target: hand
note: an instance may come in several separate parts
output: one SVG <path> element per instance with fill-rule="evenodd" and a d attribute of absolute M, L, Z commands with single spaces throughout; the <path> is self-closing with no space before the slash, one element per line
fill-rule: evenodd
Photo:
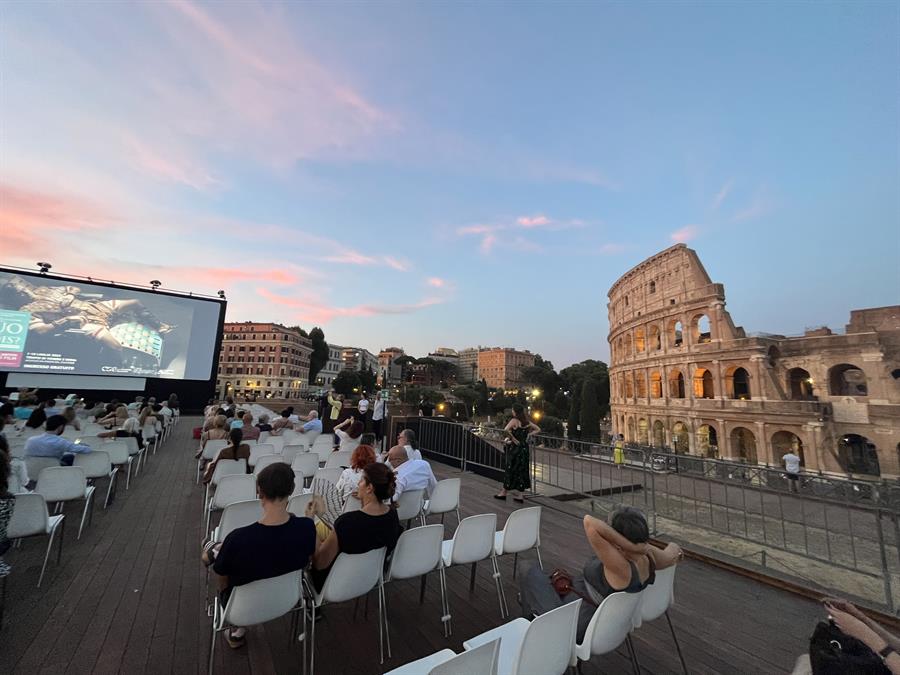
<path fill-rule="evenodd" d="M 875 652 L 884 647 L 884 641 L 868 626 L 864 622 L 848 613 L 826 604 L 832 619 L 839 629 L 845 634 L 861 641 Z"/>
<path fill-rule="evenodd" d="M 839 611 L 845 612 L 858 619 L 868 624 L 871 620 L 866 616 L 854 605 L 845 599 L 832 597 L 828 597 L 823 600 L 823 603 L 830 613 L 835 609 Z"/>

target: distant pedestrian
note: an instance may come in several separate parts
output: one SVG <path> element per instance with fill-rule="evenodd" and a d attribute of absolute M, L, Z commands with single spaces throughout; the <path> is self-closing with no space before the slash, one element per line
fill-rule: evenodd
<path fill-rule="evenodd" d="M 614 463 L 620 470 L 624 464 L 625 458 L 624 448 L 625 444 L 623 434 L 619 434 L 614 444 Z"/>
<path fill-rule="evenodd" d="M 799 475 L 801 467 L 801 458 L 796 454 L 792 448 L 789 452 L 782 456 L 782 461 L 784 462 L 786 474 L 789 481 L 789 488 L 791 492 L 799 492 Z"/>
<path fill-rule="evenodd" d="M 493 497 L 505 501 L 510 490 L 513 494 L 513 501 L 523 503 L 524 492 L 530 488 L 530 467 L 528 438 L 535 433 L 540 433 L 540 428 L 528 419 L 522 405 L 517 403 L 513 407 L 513 416 L 504 429 L 507 436 L 504 447 L 504 451 L 506 455 L 506 470 L 502 490 Z"/>
<path fill-rule="evenodd" d="M 368 421 L 367 417 L 370 404 L 367 394 L 364 391 L 357 405 L 358 414 L 357 417 L 358 421 L 362 422 L 366 429 L 368 426 Z"/>
<path fill-rule="evenodd" d="M 373 407 L 372 422 L 373 429 L 378 444 L 380 444 L 383 436 L 383 432 L 382 430 L 385 414 L 385 400 L 381 391 L 376 393 Z"/>

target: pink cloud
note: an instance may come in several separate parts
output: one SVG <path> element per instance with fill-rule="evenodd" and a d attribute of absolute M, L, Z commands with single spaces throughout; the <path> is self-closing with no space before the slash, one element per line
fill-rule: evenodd
<path fill-rule="evenodd" d="M 342 264 L 359 265 L 373 265 L 378 261 L 374 258 L 352 250 L 348 250 L 334 255 L 330 255 L 322 258 L 327 262 Z"/>
<path fill-rule="evenodd" d="M 530 216 L 523 216 L 518 218 L 516 222 L 521 226 L 527 228 L 538 227 L 548 225 L 552 222 L 547 216 L 540 214 L 542 215 Z"/>
<path fill-rule="evenodd" d="M 443 303 L 444 299 L 430 297 L 413 304 L 391 305 L 361 305 L 350 307 L 336 307 L 324 304 L 316 300 L 300 297 L 287 297 L 276 294 L 264 288 L 257 288 L 257 294 L 272 303 L 290 308 L 295 311 L 295 317 L 299 320 L 323 324 L 330 322 L 333 318 L 348 317 L 367 317 L 379 315 L 395 315 L 412 313 L 431 306 Z"/>
<path fill-rule="evenodd" d="M 482 239 L 479 247 L 480 251 L 484 254 L 490 253 L 494 246 L 497 242 L 497 236 L 493 234 L 486 234 Z"/>
<path fill-rule="evenodd" d="M 714 211 L 720 207 L 732 190 L 734 182 L 733 180 L 728 180 L 721 188 L 715 196 L 711 205 L 711 209 Z"/>
<path fill-rule="evenodd" d="M 384 261 L 388 266 L 395 270 L 403 272 L 407 271 L 409 268 L 409 263 L 405 261 L 389 256 L 385 256 Z"/>
<path fill-rule="evenodd" d="M 126 139 L 126 143 L 133 152 L 135 167 L 147 174 L 159 180 L 183 184 L 198 190 L 204 190 L 220 182 L 213 178 L 202 166 L 194 166 L 191 161 L 183 158 L 165 157 L 159 152 L 153 149 L 135 137 L 129 135 Z"/>
<path fill-rule="evenodd" d="M 59 193 L 49 193 L 16 186 L 6 183 L 0 183 L 0 229 L 5 237 L 12 229 L 34 234 L 58 232 L 78 232 L 83 233 L 87 230 L 95 230 L 111 227 L 120 220 L 109 211 L 89 200 Z"/>
<path fill-rule="evenodd" d="M 427 279 L 427 285 L 437 288 L 442 288 L 446 286 L 446 281 L 438 277 L 431 277 Z"/>
<path fill-rule="evenodd" d="M 495 231 L 499 227 L 495 225 L 480 225 L 463 226 L 456 229 L 457 234 L 461 235 L 480 234 L 486 234 Z"/>
<path fill-rule="evenodd" d="M 680 243 L 684 243 L 696 238 L 700 231 L 699 225 L 687 225 L 669 234 L 670 238 L 673 242 Z"/>

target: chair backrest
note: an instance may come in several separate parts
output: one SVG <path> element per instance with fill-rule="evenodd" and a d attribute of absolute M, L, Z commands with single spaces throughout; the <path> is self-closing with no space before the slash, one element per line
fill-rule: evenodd
<path fill-rule="evenodd" d="M 69 467 L 56 466 L 43 469 L 38 475 L 35 491 L 43 496 L 47 502 L 65 501 L 85 498 L 85 494 L 87 485 L 85 472 L 82 468 L 73 466 Z"/>
<path fill-rule="evenodd" d="M 270 432 L 268 431 L 261 431 L 259 436 L 258 443 L 260 443 L 269 442 L 266 440 L 270 438 Z"/>
<path fill-rule="evenodd" d="M 336 485 L 337 481 L 338 481 L 343 470 L 339 468 L 327 468 L 317 469 L 314 475 L 314 480 L 321 479 L 328 481 Z"/>
<path fill-rule="evenodd" d="M 458 508 L 461 485 L 461 478 L 449 478 L 437 482 L 434 489 L 429 498 L 429 513 L 434 514 L 446 513 Z"/>
<path fill-rule="evenodd" d="M 362 506 L 361 501 L 356 497 L 351 494 L 347 498 L 342 509 L 342 513 L 346 513 L 354 511 L 361 510 Z"/>
<path fill-rule="evenodd" d="M 428 671 L 428 675 L 496 675 L 498 666 L 500 642 L 499 638 L 473 649 L 464 651 Z M 531 671 L 518 671 L 525 675 L 532 675 Z"/>
<path fill-rule="evenodd" d="M 335 560 L 321 592 L 324 602 L 341 602 L 365 595 L 376 586 L 381 578 L 386 549 L 382 547 L 362 554 L 354 554 L 340 553 Z"/>
<path fill-rule="evenodd" d="M 203 450 L 202 456 L 204 459 L 211 460 L 215 458 L 219 451 L 223 449 L 229 445 L 229 441 L 226 439 L 216 439 L 212 440 L 207 440 Z"/>
<path fill-rule="evenodd" d="M 109 476 L 111 468 L 111 460 L 110 456 L 105 450 L 105 445 L 103 451 L 94 449 L 91 453 L 78 454 L 74 456 L 73 466 L 79 467 L 84 471 L 86 478 L 90 479 L 101 478 Z"/>
<path fill-rule="evenodd" d="M 569 667 L 573 655 L 577 629 L 577 622 L 582 599 L 577 600 L 537 616 L 531 621 L 523 639 L 512 672 L 523 673 L 540 673 L 548 675 L 563 675 Z"/>
<path fill-rule="evenodd" d="M 361 443 L 362 437 L 360 436 L 354 439 L 349 437 L 342 440 L 339 446 L 339 450 L 352 453 Z"/>
<path fill-rule="evenodd" d="M 311 447 L 323 432 L 316 430 L 312 431 L 308 431 L 300 435 L 298 442 L 303 444 L 307 447 Z"/>
<path fill-rule="evenodd" d="M 674 583 L 677 566 L 672 566 L 655 572 L 655 581 L 644 589 L 640 609 L 640 614 L 642 621 L 652 621 L 663 615 L 674 602 Z"/>
<path fill-rule="evenodd" d="M 113 442 L 120 442 L 125 443 L 127 449 L 128 455 L 137 455 L 140 451 L 140 447 L 138 443 L 138 439 L 132 436 L 118 438 Z M 92 445 L 92 450 L 96 447 Z"/>
<path fill-rule="evenodd" d="M 304 477 L 311 477 L 318 471 L 319 467 L 318 455 L 314 453 L 302 453 L 294 458 L 292 462 L 292 468 L 297 472 L 301 472 Z"/>
<path fill-rule="evenodd" d="M 129 446 L 123 438 L 113 441 L 101 444 L 102 451 L 108 454 L 111 464 L 118 465 L 122 465 L 127 464 L 129 455 Z M 95 454 L 97 450 L 93 450 L 88 456 Z M 136 444 L 136 439 L 132 439 Z"/>
<path fill-rule="evenodd" d="M 251 467 L 254 467 L 259 458 L 266 455 L 272 455 L 276 454 L 274 446 L 268 443 L 263 444 L 258 444 L 250 448 L 250 454 L 248 462 Z"/>
<path fill-rule="evenodd" d="M 328 448 L 329 452 L 334 446 L 334 437 L 330 434 L 324 434 L 317 437 L 311 445 L 310 448 L 317 448 L 321 447 Z"/>
<path fill-rule="evenodd" d="M 465 564 L 486 559 L 490 556 L 493 550 L 496 527 L 496 514 L 481 514 L 467 517 L 460 522 L 454 534 L 451 550 L 451 564 Z"/>
<path fill-rule="evenodd" d="M 336 468 L 334 467 L 347 468 L 350 464 L 352 454 L 352 450 L 341 450 L 336 452 L 332 452 L 325 461 L 325 468 Z"/>
<path fill-rule="evenodd" d="M 540 543 L 540 533 L 541 505 L 514 510 L 509 516 L 503 530 L 502 540 L 503 544 L 502 553 L 504 554 L 525 551 L 534 547 Z"/>
<path fill-rule="evenodd" d="M 142 432 L 142 436 L 145 440 L 149 440 L 155 438 L 157 434 L 157 422 L 148 421 L 143 425 Z"/>
<path fill-rule="evenodd" d="M 39 475 L 44 468 L 55 468 L 60 466 L 60 461 L 58 458 L 48 457 L 40 457 L 24 456 L 24 460 L 29 477 L 32 478 Z"/>
<path fill-rule="evenodd" d="M 242 473 L 221 476 L 213 496 L 212 505 L 213 509 L 222 509 L 235 502 L 255 500 L 257 496 L 255 476 Z"/>
<path fill-rule="evenodd" d="M 40 493 L 17 493 L 12 516 L 7 526 L 7 538 L 13 539 L 47 533 L 49 516 L 46 501 Z"/>
<path fill-rule="evenodd" d="M 290 497 L 288 504 L 288 511 L 293 514 L 299 517 L 306 517 L 306 510 L 307 506 L 312 500 L 314 496 L 311 492 L 308 494 L 295 494 Z"/>
<path fill-rule="evenodd" d="M 269 454 L 258 457 L 253 470 L 254 475 L 258 475 L 263 469 L 272 464 L 279 463 L 284 463 L 284 457 L 280 454 Z"/>
<path fill-rule="evenodd" d="M 221 620 L 222 625 L 248 626 L 263 623 L 285 615 L 295 607 L 300 599 L 302 569 L 276 577 L 259 580 L 233 588 L 230 595 Z"/>
<path fill-rule="evenodd" d="M 252 447 L 258 444 L 258 440 L 256 439 L 248 439 L 244 438 L 246 439 L 242 439 L 242 443 Z"/>
<path fill-rule="evenodd" d="M 284 444 L 294 444 L 298 442 L 302 435 L 290 428 L 286 428 L 282 430 L 281 436 Z"/>
<path fill-rule="evenodd" d="M 284 445 L 281 452 L 286 463 L 291 464 L 297 456 L 308 451 L 305 446 L 298 444 L 291 444 L 289 445 Z"/>
<path fill-rule="evenodd" d="M 262 433 L 261 437 L 257 444 L 265 443 L 271 445 L 277 450 L 281 449 L 286 443 L 284 437 L 280 435 L 276 436 L 270 435 L 264 440 L 262 440 Z"/>
<path fill-rule="evenodd" d="M 74 440 L 82 435 L 81 431 L 72 426 L 67 425 L 64 429 L 62 436 L 70 440 Z"/>
<path fill-rule="evenodd" d="M 246 474 L 246 460 L 242 459 L 238 460 L 227 459 L 217 460 L 211 480 L 212 485 L 216 486 L 223 477 L 229 475 L 242 474 Z"/>
<path fill-rule="evenodd" d="M 403 532 L 399 539 L 392 555 L 388 575 L 388 579 L 407 579 L 424 575 L 436 569 L 440 563 L 444 531 L 444 525 L 436 524 L 412 528 Z"/>
<path fill-rule="evenodd" d="M 401 493 L 397 505 L 398 517 L 401 522 L 417 517 L 423 508 L 425 489 L 419 489 L 417 490 L 408 490 Z"/>
<path fill-rule="evenodd" d="M 606 596 L 595 611 L 587 627 L 582 643 L 577 648 L 581 656 L 586 659 L 593 655 L 598 655 L 608 653 L 616 649 L 626 638 L 633 627 L 635 615 L 639 608 L 642 593 L 633 593 L 617 592 Z"/>
<path fill-rule="evenodd" d="M 231 503 L 223 511 L 217 531 L 218 536 L 217 541 L 222 542 L 228 534 L 235 529 L 252 524 L 262 518 L 263 514 L 263 510 L 262 503 L 257 499 Z"/>
<path fill-rule="evenodd" d="M 95 423 L 85 423 L 81 432 L 83 436 L 89 436 L 96 435 L 106 430 L 103 426 Z"/>

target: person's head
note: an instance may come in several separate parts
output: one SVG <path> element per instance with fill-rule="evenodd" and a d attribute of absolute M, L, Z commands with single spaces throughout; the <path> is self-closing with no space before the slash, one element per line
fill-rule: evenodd
<path fill-rule="evenodd" d="M 224 414 L 226 418 L 233 418 L 235 414 L 235 410 L 232 406 L 226 410 Z"/>
<path fill-rule="evenodd" d="M 268 414 L 261 414 L 259 418 L 259 423 L 262 424 L 268 424 L 270 418 Z"/>
<path fill-rule="evenodd" d="M 287 411 L 289 416 L 293 414 L 294 412 L 294 408 L 293 406 L 289 406 L 286 410 Z"/>
<path fill-rule="evenodd" d="M 401 446 L 409 445 L 415 449 L 417 449 L 417 445 L 416 436 L 415 432 L 411 428 L 406 428 L 401 431 L 398 436 L 398 441 Z"/>
<path fill-rule="evenodd" d="M 57 435 L 61 435 L 65 429 L 66 423 L 66 418 L 62 415 L 52 415 L 45 421 L 45 428 L 47 432 Z"/>
<path fill-rule="evenodd" d="M 282 411 L 281 410 L 280 416 L 285 419 L 289 418 L 291 413 L 286 409 Z"/>
<path fill-rule="evenodd" d="M 83 405 L 85 410 L 92 410 L 97 406 L 96 402 L 95 402 L 91 400 L 84 400 Z"/>
<path fill-rule="evenodd" d="M 217 407 L 214 413 L 214 416 L 220 416 L 218 415 L 224 416 L 225 412 L 224 408 L 220 407 Z"/>
<path fill-rule="evenodd" d="M 63 411 L 63 415 L 66 419 L 68 423 L 73 422 L 76 418 L 76 413 L 74 407 L 68 405 Z"/>
<path fill-rule="evenodd" d="M 613 529 L 632 543 L 639 544 L 648 542 L 650 537 L 649 528 L 645 517 L 641 511 L 633 507 L 626 506 L 617 509 L 610 514 L 609 523 Z"/>
<path fill-rule="evenodd" d="M 405 462 L 409 459 L 407 452 L 403 446 L 404 445 L 397 445 L 390 449 L 386 459 L 395 470 L 401 466 Z"/>
<path fill-rule="evenodd" d="M 152 411 L 155 412 L 160 412 L 162 409 L 162 405 L 158 404 L 153 404 L 152 407 Z"/>
<path fill-rule="evenodd" d="M 396 478 L 394 472 L 383 463 L 373 462 L 365 467 L 359 482 L 357 492 L 364 505 L 373 500 L 383 502 L 391 499 L 394 495 L 396 484 Z"/>
<path fill-rule="evenodd" d="M 143 403 L 144 401 L 144 397 L 142 396 L 136 396 L 135 398 L 135 402 L 139 404 Z"/>
<path fill-rule="evenodd" d="M 383 392 L 380 391 L 376 392 L 375 399 L 377 400 L 381 400 L 382 398 L 382 393 Z"/>
<path fill-rule="evenodd" d="M 350 464 L 351 468 L 358 471 L 363 469 L 370 464 L 376 461 L 374 449 L 373 446 L 361 444 L 352 452 Z"/>
<path fill-rule="evenodd" d="M 154 406 L 156 403 L 156 398 L 151 396 L 148 400 L 148 403 L 152 406 Z"/>
<path fill-rule="evenodd" d="M 257 488 L 260 499 L 264 502 L 282 502 L 286 505 L 287 501 L 293 493 L 295 486 L 294 472 L 288 464 L 279 462 L 270 465 L 261 470 L 257 477 Z"/>
<path fill-rule="evenodd" d="M 374 433 L 369 432 L 362 434 L 360 442 L 361 445 L 368 445 L 374 447 L 376 443 L 376 437 Z"/>
<path fill-rule="evenodd" d="M 234 400 L 233 397 L 229 396 L 225 399 L 226 404 L 230 406 L 234 404 Z"/>
<path fill-rule="evenodd" d="M 136 434 L 140 429 L 140 424 L 138 418 L 128 418 L 123 422 L 122 426 L 122 430 L 130 434 Z"/>
<path fill-rule="evenodd" d="M 521 404 L 517 403 L 512 406 L 513 416 L 523 425 L 528 425 L 528 420 L 526 416 L 524 406 Z"/>
<path fill-rule="evenodd" d="M 52 408 L 56 407 L 56 401 L 54 398 L 50 398 L 45 401 L 44 406 L 46 408 Z"/>
<path fill-rule="evenodd" d="M 318 418 L 318 412 L 315 410 L 311 410 L 313 411 L 310 411 L 307 417 L 308 421 L 310 421 L 314 420 Z"/>
<path fill-rule="evenodd" d="M 240 445 L 242 441 L 243 437 L 243 432 L 241 428 L 235 428 L 230 430 L 228 435 L 229 441 L 231 445 L 236 447 Z"/>
<path fill-rule="evenodd" d="M 224 429 L 227 424 L 227 417 L 223 414 L 218 414 L 215 418 L 213 424 L 214 428 L 220 429 Z"/>
<path fill-rule="evenodd" d="M 119 419 L 124 419 L 128 418 L 128 411 L 126 405 L 118 405 L 115 410 L 116 417 Z"/>
<path fill-rule="evenodd" d="M 347 431 L 348 435 L 351 439 L 355 439 L 360 437 L 365 428 L 363 423 L 358 420 L 354 420 Z"/>
<path fill-rule="evenodd" d="M 0 407 L 0 428 L 7 423 L 11 423 L 14 417 L 14 413 L 15 407 L 10 403 L 5 401 Z"/>
<path fill-rule="evenodd" d="M 253 415 L 251 411 L 245 411 L 243 414 L 243 421 L 245 425 L 252 425 Z"/>

